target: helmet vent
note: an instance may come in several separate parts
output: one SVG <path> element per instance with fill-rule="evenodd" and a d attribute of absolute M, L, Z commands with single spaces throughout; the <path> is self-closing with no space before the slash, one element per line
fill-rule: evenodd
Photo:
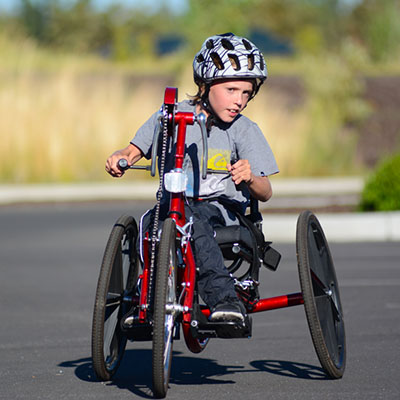
<path fill-rule="evenodd" d="M 214 47 L 214 41 L 211 39 L 207 41 L 206 45 L 207 49 L 213 49 Z"/>
<path fill-rule="evenodd" d="M 210 52 L 210 56 L 214 64 L 218 70 L 223 70 L 224 68 L 223 62 L 222 61 L 220 57 L 216 52 L 212 52 L 211 54 Z"/>
<path fill-rule="evenodd" d="M 230 40 L 224 38 L 224 39 L 221 40 L 221 43 L 223 47 L 227 50 L 234 50 L 234 47 Z"/>
<path fill-rule="evenodd" d="M 201 54 L 199 54 L 196 59 L 198 63 L 201 63 L 205 61 L 203 60 L 205 60 L 203 55 Z"/>
<path fill-rule="evenodd" d="M 251 54 L 247 56 L 248 60 L 248 68 L 251 72 L 254 68 L 254 56 L 255 55 Z"/>
<path fill-rule="evenodd" d="M 238 55 L 232 54 L 228 54 L 228 57 L 232 66 L 235 71 L 239 71 L 241 69 L 239 60 L 237 56 Z"/>
<path fill-rule="evenodd" d="M 246 50 L 250 51 L 252 49 L 252 45 L 245 39 L 243 39 L 242 42 L 246 49 Z"/>

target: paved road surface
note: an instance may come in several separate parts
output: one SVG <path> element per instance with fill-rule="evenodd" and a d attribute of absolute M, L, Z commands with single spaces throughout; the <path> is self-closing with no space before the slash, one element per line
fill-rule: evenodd
<path fill-rule="evenodd" d="M 151 397 L 150 344 L 129 344 L 124 360 L 114 381 L 107 383 L 96 382 L 91 368 L 90 347 L 91 318 L 96 282 L 103 250 L 111 225 L 120 214 L 129 210 L 129 203 L 98 203 L 92 204 L 20 206 L 0 207 L 0 313 L 2 320 L 0 327 L 0 399 L 127 399 Z M 400 345 L 400 243 L 383 243 L 333 244 L 332 250 L 341 287 L 347 329 L 348 361 L 344 379 L 337 381 L 327 380 L 320 367 L 312 346 L 302 307 L 261 313 L 253 317 L 253 339 L 213 340 L 201 355 L 190 354 L 182 341 L 176 342 L 168 399 L 230 399 L 400 399 L 399 369 Z M 277 272 L 262 271 L 262 296 L 271 296 L 299 291 L 294 246 L 277 244 L 276 248 L 284 255 Z M 130 210 L 136 215 L 146 206 L 139 203 L 139 208 Z"/>

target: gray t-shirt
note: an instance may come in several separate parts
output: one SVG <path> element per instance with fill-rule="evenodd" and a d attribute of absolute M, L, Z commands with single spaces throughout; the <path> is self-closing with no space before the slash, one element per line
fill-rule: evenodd
<path fill-rule="evenodd" d="M 226 170 L 226 164 L 232 160 L 247 159 L 250 164 L 252 173 L 257 176 L 268 176 L 279 172 L 275 159 L 270 147 L 258 126 L 244 115 L 239 115 L 232 123 L 228 124 L 220 122 L 212 126 L 208 139 L 208 169 Z M 189 176 L 186 197 L 214 198 L 223 196 L 242 205 L 243 212 L 248 203 L 249 193 L 246 184 L 235 185 L 229 175 L 215 174 L 209 174 L 204 181 L 201 177 L 201 158 L 203 150 L 201 132 L 199 124 L 187 125 L 186 136 L 186 154 L 184 162 L 184 169 Z M 141 150 L 146 158 L 150 159 L 154 131 L 157 123 L 157 113 L 155 113 L 139 129 L 131 142 Z M 178 103 L 177 111 L 188 112 L 195 112 L 195 107 L 188 100 Z M 173 157 L 167 157 L 165 171 L 170 171 L 174 166 Z M 175 143 L 170 139 L 168 149 L 173 150 Z M 161 153 L 161 145 L 158 145 L 158 152 Z"/>

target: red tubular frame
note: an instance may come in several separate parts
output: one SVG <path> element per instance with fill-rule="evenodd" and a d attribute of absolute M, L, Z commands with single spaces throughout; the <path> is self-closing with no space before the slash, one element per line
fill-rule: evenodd
<path fill-rule="evenodd" d="M 303 296 L 301 292 L 296 293 L 285 295 L 269 298 L 261 299 L 257 302 L 249 312 L 250 313 L 254 313 L 271 310 L 299 305 L 304 304 Z"/>

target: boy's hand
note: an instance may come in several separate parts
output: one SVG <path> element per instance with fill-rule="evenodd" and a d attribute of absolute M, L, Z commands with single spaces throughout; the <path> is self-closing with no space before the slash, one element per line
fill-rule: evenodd
<path fill-rule="evenodd" d="M 252 173 L 250 164 L 247 159 L 242 159 L 233 164 L 234 165 L 228 164 L 227 163 L 227 168 L 228 170 L 231 174 L 232 179 L 235 184 L 236 185 L 241 184 L 239 183 L 244 182 L 249 185 L 254 181 L 254 176 Z"/>
<path fill-rule="evenodd" d="M 124 158 L 124 156 L 120 151 L 116 151 L 107 159 L 105 167 L 106 171 L 112 176 L 115 177 L 121 177 L 124 175 L 125 171 L 121 170 L 118 166 L 118 161 L 123 158 Z"/>

